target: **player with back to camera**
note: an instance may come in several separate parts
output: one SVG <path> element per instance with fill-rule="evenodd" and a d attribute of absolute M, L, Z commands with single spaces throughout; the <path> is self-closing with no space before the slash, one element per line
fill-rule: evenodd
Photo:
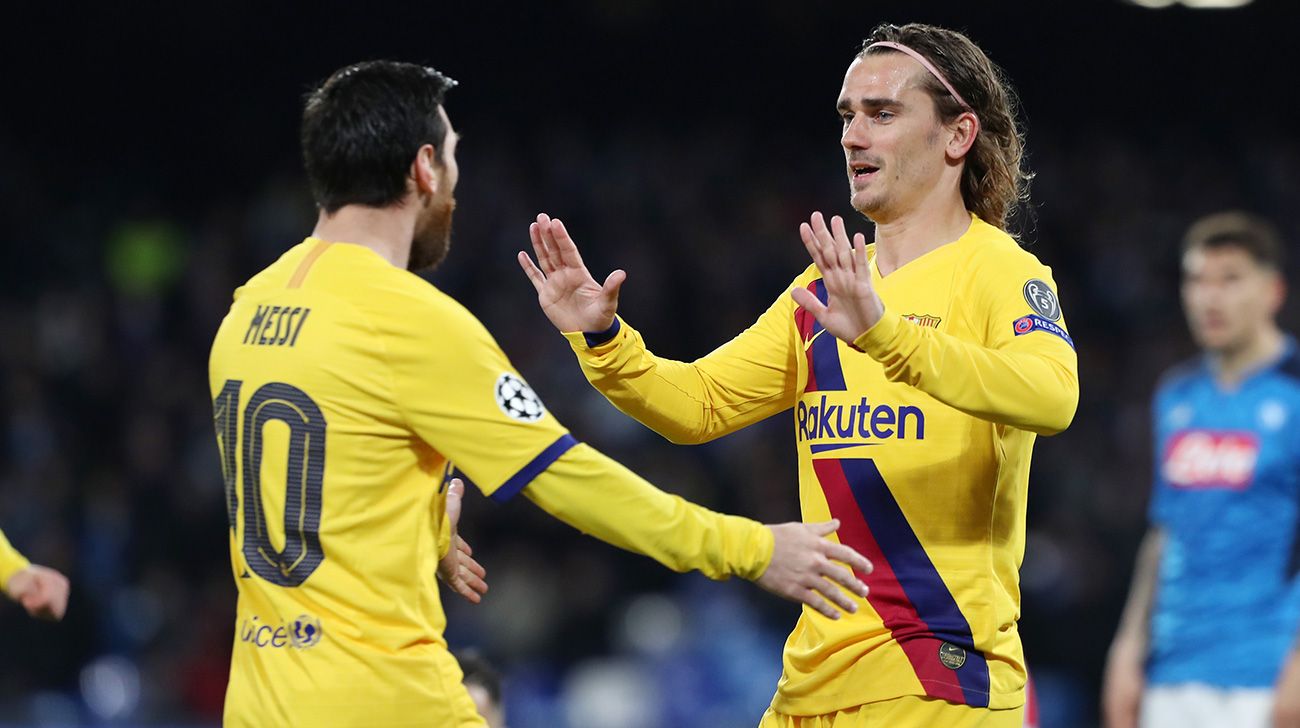
<path fill-rule="evenodd" d="M 62 619 L 66 611 L 70 588 L 68 578 L 61 573 L 48 567 L 32 564 L 10 544 L 4 533 L 0 530 L 0 587 L 9 598 L 22 605 L 30 616 L 47 621 L 58 621 Z"/>
<path fill-rule="evenodd" d="M 877 26 L 847 70 L 836 106 L 843 123 L 841 140 L 853 207 L 876 224 L 873 245 L 860 233 L 850 238 L 842 219 L 814 213 L 799 231 L 813 262 L 747 331 L 690 364 L 657 357 L 615 310 L 624 272 L 615 270 L 602 285 L 592 278 L 562 222 L 541 214 L 529 230 L 540 267 L 521 251 L 519 258 L 550 321 L 568 337 L 586 376 L 616 406 L 676 443 L 702 443 L 793 408 L 803 518 L 840 520 L 839 540 L 872 558 L 871 591 L 857 613 L 835 623 L 806 608 L 786 644 L 783 676 L 761 726 L 918 728 L 1021 727 L 1026 673 L 1017 627 L 1029 465 L 1034 436 L 1055 434 L 1069 425 L 1078 401 L 1077 363 L 1049 270 L 1005 232 L 1008 216 L 1026 194 L 1014 95 L 1002 73 L 974 43 L 958 32 L 914 24 Z"/>
<path fill-rule="evenodd" d="M 456 478 L 442 491 L 453 462 L 487 495 L 501 502 L 521 492 L 544 510 L 589 534 L 682 571 L 697 569 L 715 579 L 740 576 L 782 596 L 810 604 L 830 621 L 857 607 L 845 589 L 865 594 L 866 587 L 841 561 L 866 574 L 871 564 L 850 548 L 826 539 L 837 523 L 764 525 L 710 511 L 662 492 L 569 434 L 542 406 L 484 327 L 462 306 L 411 272 L 435 267 L 448 250 L 457 176 L 457 138 L 441 101 L 451 81 L 434 70 L 401 62 L 367 62 L 340 69 L 307 97 L 300 138 L 307 175 L 320 212 L 314 233 L 239 288 L 214 340 L 209 367 L 214 419 L 225 481 L 233 576 L 238 587 L 237 625 L 224 720 L 226 727 L 483 726 L 443 637 L 445 622 L 434 573 L 472 602 L 484 591 L 483 574 L 454 530 L 463 486 Z"/>
<path fill-rule="evenodd" d="M 1295 339 L 1281 331 L 1275 321 L 1285 296 L 1282 241 L 1273 225 L 1248 213 L 1225 212 L 1200 219 L 1186 233 L 1182 254 L 1182 298 L 1188 324 L 1201 355 L 1164 373 L 1154 398 L 1152 410 L 1156 461 L 1149 528 L 1140 549 L 1128 600 L 1107 661 L 1102 704 L 1109 728 L 1300 728 L 1300 654 L 1297 650 L 1297 628 L 1300 624 L 1300 538 L 1300 354 Z"/>

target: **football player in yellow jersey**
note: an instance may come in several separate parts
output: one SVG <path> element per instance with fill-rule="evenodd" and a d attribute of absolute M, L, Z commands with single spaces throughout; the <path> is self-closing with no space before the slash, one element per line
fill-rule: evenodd
<path fill-rule="evenodd" d="M 0 532 L 0 587 L 10 599 L 21 604 L 30 616 L 47 621 L 57 621 L 62 619 L 66 611 L 70 587 L 68 579 L 62 573 L 50 568 L 32 564 L 12 546 L 1 530 Z"/>
<path fill-rule="evenodd" d="M 871 591 L 857 613 L 835 623 L 806 608 L 785 646 L 782 677 L 762 727 L 1020 728 L 1026 673 L 1017 626 L 1030 456 L 1035 435 L 1059 433 L 1071 422 L 1078 400 L 1077 362 L 1049 270 L 1004 231 L 1009 212 L 1025 194 L 1014 95 L 1000 71 L 972 41 L 955 31 L 915 24 L 877 27 L 849 67 L 837 102 L 852 206 L 876 224 L 874 244 L 815 213 L 799 231 L 813 262 L 747 331 L 691 364 L 650 354 L 640 335 L 616 315 L 618 291 L 627 274 L 615 270 L 602 285 L 591 278 L 563 224 L 542 214 L 530 230 L 540 268 L 523 252 L 518 256 L 548 317 L 569 339 L 590 382 L 622 410 L 675 442 L 696 443 L 722 436 L 779 412 L 793 410 L 803 516 L 807 520 L 840 519 L 839 540 L 872 558 Z"/>
<path fill-rule="evenodd" d="M 472 602 L 483 592 L 482 576 L 454 530 L 461 483 L 441 488 L 454 462 L 488 496 L 500 501 L 520 493 L 575 528 L 684 572 L 694 568 L 715 579 L 740 576 L 788 598 L 804 602 L 831 620 L 857 608 L 847 589 L 865 595 L 866 587 L 844 563 L 864 574 L 872 565 L 852 549 L 827 539 L 837 523 L 765 525 L 715 513 L 656 489 L 569 434 L 547 411 L 478 320 L 459 304 L 411 272 L 436 265 L 447 252 L 457 176 L 456 136 L 441 101 L 451 82 L 435 71 L 408 63 L 369 62 L 343 68 L 307 97 L 300 137 L 309 179 L 320 213 L 314 233 L 239 288 L 215 338 L 209 363 L 214 420 L 225 482 L 232 569 L 239 593 L 233 658 L 224 715 L 226 727 L 483 726 L 443 637 L 445 622 L 434 571 Z"/>

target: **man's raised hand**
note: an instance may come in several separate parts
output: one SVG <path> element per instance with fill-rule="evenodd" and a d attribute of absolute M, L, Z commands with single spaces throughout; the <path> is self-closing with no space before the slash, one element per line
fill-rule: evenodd
<path fill-rule="evenodd" d="M 602 332 L 613 326 L 620 288 L 627 276 L 623 270 L 614 270 L 601 285 L 596 282 L 584 264 L 575 244 L 561 221 L 542 213 L 528 229 L 537 263 L 524 251 L 518 252 L 517 260 L 537 291 L 539 303 L 549 320 L 562 332 Z"/>
<path fill-rule="evenodd" d="M 880 320 L 884 312 L 883 304 L 872 285 L 870 264 L 867 257 L 865 238 L 861 233 L 855 234 L 851 245 L 841 216 L 833 216 L 829 230 L 820 212 L 814 212 L 808 222 L 800 225 L 800 234 L 806 248 L 821 273 L 828 295 L 828 302 L 824 305 L 809 289 L 795 288 L 791 293 L 797 304 L 813 315 L 823 328 L 841 340 L 852 343 Z"/>

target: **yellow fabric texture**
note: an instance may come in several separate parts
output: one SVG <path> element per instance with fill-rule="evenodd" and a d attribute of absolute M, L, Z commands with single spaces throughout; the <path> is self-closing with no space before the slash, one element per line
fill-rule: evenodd
<path fill-rule="evenodd" d="M 980 709 L 917 696 L 906 696 L 885 701 L 877 702 L 830 714 L 813 716 L 789 716 L 769 709 L 762 718 L 758 728 L 1023 728 L 1023 707 L 995 710 Z"/>
<path fill-rule="evenodd" d="M 1071 422 L 1078 400 L 1077 359 L 1060 311 L 1050 270 L 1003 232 L 974 217 L 965 235 L 881 277 L 869 245 L 873 282 L 885 306 L 886 316 L 853 345 L 833 339 L 783 291 L 754 324 L 715 351 L 689 364 L 652 355 L 639 333 L 622 320 L 611 340 L 590 347 L 581 333 L 565 333 L 587 377 L 615 406 L 674 442 L 699 444 L 792 408 L 803 520 L 842 519 L 839 539 L 876 561 L 876 571 L 865 578 L 872 591 L 856 614 L 832 622 L 806 607 L 787 642 L 773 708 L 789 715 L 814 716 L 908 695 L 997 709 L 1022 705 L 1025 668 L 1017 629 L 1030 456 L 1036 435 L 1057 433 Z M 791 284 L 826 296 L 819 271 L 812 265 Z"/>
<path fill-rule="evenodd" d="M 4 589 L 12 576 L 30 565 L 28 560 L 12 546 L 1 530 L 0 533 L 0 589 Z"/>
<path fill-rule="evenodd" d="M 435 577 L 438 558 L 451 546 L 445 514 L 445 485 L 453 465 L 486 495 L 500 500 L 522 491 L 578 528 L 659 559 L 674 570 L 700 569 L 714 578 L 761 573 L 771 558 L 771 531 L 752 521 L 719 516 L 659 491 L 574 439 L 545 409 L 480 322 L 451 298 L 365 247 L 307 239 L 239 288 L 213 343 L 209 369 L 215 424 L 227 490 L 232 570 L 239 592 L 232 669 L 224 716 L 227 726 L 482 726 L 443 637 L 446 622 Z"/>

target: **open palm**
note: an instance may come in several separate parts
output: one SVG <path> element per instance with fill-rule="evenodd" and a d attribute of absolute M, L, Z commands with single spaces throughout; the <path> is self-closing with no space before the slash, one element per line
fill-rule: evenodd
<path fill-rule="evenodd" d="M 791 293 L 797 304 L 811 313 L 826 330 L 841 340 L 852 343 L 881 319 L 884 312 L 883 303 L 873 288 L 864 235 L 856 233 L 850 243 L 842 217 L 834 215 L 828 228 L 821 212 L 814 212 L 807 223 L 800 224 L 800 233 L 805 246 L 821 274 L 829 298 L 825 305 L 809 289 L 795 288 Z"/>
<path fill-rule="evenodd" d="M 596 282 L 584 264 L 575 244 L 561 221 L 543 213 L 530 225 L 529 234 L 538 263 L 521 250 L 516 258 L 537 292 L 539 303 L 549 320 L 562 332 L 598 332 L 611 328 L 616 313 L 619 289 L 626 278 L 623 270 L 616 270 L 609 275 L 603 285 Z"/>

